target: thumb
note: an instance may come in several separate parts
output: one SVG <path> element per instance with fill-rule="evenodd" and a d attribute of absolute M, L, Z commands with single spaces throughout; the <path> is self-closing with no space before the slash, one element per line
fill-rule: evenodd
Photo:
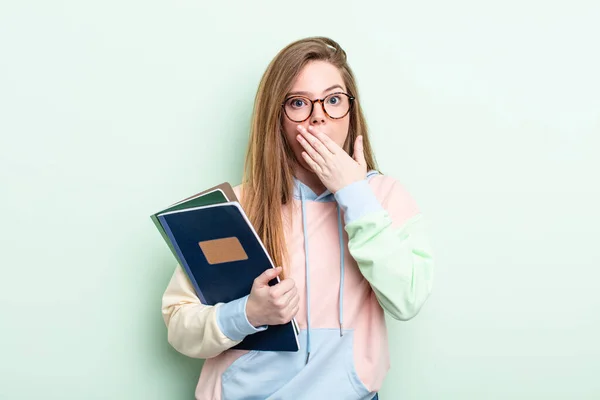
<path fill-rule="evenodd" d="M 358 136 L 355 142 L 354 148 L 354 152 L 353 157 L 356 162 L 362 166 L 366 166 L 366 161 L 364 155 L 363 138 L 361 134 L 360 136 Z"/>
<path fill-rule="evenodd" d="M 282 267 L 277 267 L 275 268 L 269 268 L 262 273 L 257 279 L 257 283 L 261 286 L 267 286 L 269 282 L 280 274 L 282 270 Z"/>

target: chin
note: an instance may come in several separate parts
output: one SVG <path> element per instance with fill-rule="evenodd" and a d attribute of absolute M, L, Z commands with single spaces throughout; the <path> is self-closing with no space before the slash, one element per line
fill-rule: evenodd
<path fill-rule="evenodd" d="M 299 166 L 307 171 L 312 172 L 312 170 L 310 166 L 308 165 L 304 159 L 303 159 L 299 162 Z"/>
<path fill-rule="evenodd" d="M 299 167 L 307 171 L 312 173 L 313 172 L 311 168 L 306 162 L 303 158 L 301 154 L 297 154 L 296 156 L 295 154 L 296 160 L 296 162 Z"/>

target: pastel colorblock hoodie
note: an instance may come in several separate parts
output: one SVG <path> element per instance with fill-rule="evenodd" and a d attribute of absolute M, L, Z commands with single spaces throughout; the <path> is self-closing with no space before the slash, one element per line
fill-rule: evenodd
<path fill-rule="evenodd" d="M 327 191 L 318 196 L 296 179 L 293 201 L 283 207 L 284 221 L 291 215 L 291 224 L 284 227 L 290 262 L 286 269 L 295 282 L 300 294 L 300 310 L 296 317 L 300 330 L 300 350 L 296 352 L 267 352 L 230 349 L 245 337 L 268 327 L 254 327 L 248 321 L 245 313 L 246 297 L 224 304 L 210 306 L 202 305 L 183 269 L 178 265 L 163 296 L 162 312 L 168 331 L 168 341 L 178 351 L 190 357 L 206 359 L 196 389 L 196 400 L 265 399 L 296 400 L 321 398 L 340 399 L 371 399 L 380 388 L 389 368 L 388 342 L 384 310 L 395 319 L 408 320 L 417 314 L 430 294 L 433 276 L 433 258 L 426 234 L 422 215 L 410 195 L 400 183 L 393 178 L 370 171 L 365 180 L 353 183 L 333 194 Z M 242 195 L 239 185 L 235 190 L 238 196 Z"/>

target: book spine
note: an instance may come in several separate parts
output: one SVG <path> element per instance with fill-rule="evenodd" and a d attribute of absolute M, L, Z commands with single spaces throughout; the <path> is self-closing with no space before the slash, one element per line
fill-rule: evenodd
<path fill-rule="evenodd" d="M 160 221 L 175 250 L 178 255 L 178 257 L 181 262 L 183 267 L 195 290 L 197 295 L 202 303 L 208 305 L 205 298 L 200 290 L 196 281 L 187 262 L 180 249 L 164 216 L 158 216 Z"/>

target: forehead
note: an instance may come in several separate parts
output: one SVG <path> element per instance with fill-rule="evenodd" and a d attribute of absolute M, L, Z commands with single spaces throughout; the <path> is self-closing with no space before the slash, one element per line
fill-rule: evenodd
<path fill-rule="evenodd" d="M 320 61 L 312 61 L 305 65 L 296 78 L 292 86 L 292 91 L 304 91 L 309 92 L 315 95 L 319 95 L 326 89 L 337 84 L 345 88 L 344 82 L 338 68 L 328 62 Z"/>

